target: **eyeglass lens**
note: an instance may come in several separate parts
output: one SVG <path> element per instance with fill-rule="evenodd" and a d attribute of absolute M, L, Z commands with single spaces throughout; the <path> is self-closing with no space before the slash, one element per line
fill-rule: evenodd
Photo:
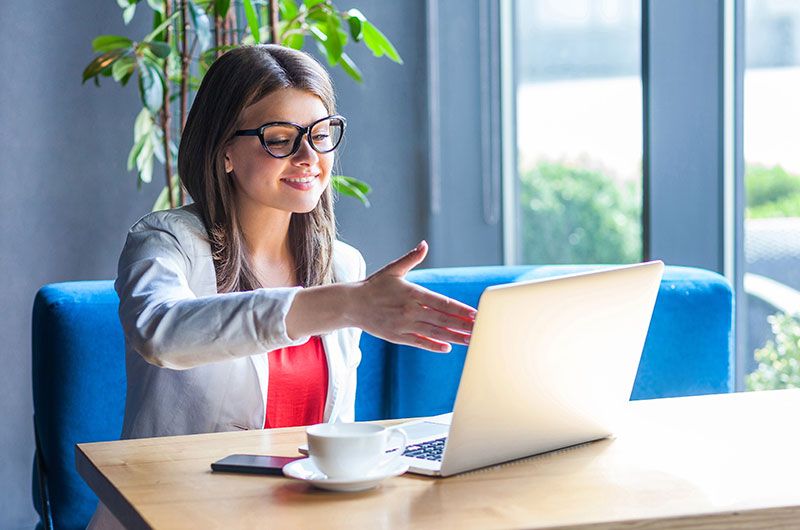
<path fill-rule="evenodd" d="M 339 145 L 343 132 L 343 123 L 338 117 L 317 122 L 310 131 L 310 139 L 312 147 L 318 152 L 325 153 L 332 151 Z M 264 143 L 270 153 L 279 157 L 283 157 L 291 155 L 297 142 L 298 130 L 292 126 L 282 125 L 272 125 L 263 130 Z"/>

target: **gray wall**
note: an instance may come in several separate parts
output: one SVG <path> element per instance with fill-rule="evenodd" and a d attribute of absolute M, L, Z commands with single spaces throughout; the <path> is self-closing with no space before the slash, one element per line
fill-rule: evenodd
<path fill-rule="evenodd" d="M 365 180 L 374 188 L 370 196 L 371 208 L 365 208 L 353 198 L 341 197 L 336 208 L 341 238 L 363 251 L 369 272 L 374 270 L 411 249 L 426 235 L 427 151 L 425 11 L 424 0 L 409 0 L 402 2 L 378 2 L 367 0 L 344 0 L 342 6 L 356 6 L 393 41 L 405 64 L 399 65 L 385 58 L 375 58 L 365 46 L 354 46 L 348 52 L 364 74 L 364 83 L 358 84 L 337 68 L 331 70 L 337 92 L 338 109 L 348 120 L 346 144 L 339 155 L 342 174 Z"/>
<path fill-rule="evenodd" d="M 30 345 L 31 307 L 37 289 L 43 284 L 62 280 L 111 278 L 127 227 L 150 208 L 158 192 L 154 185 L 137 193 L 134 178 L 125 171 L 126 153 L 130 143 L 137 102 L 132 86 L 122 90 L 110 83 L 98 89 L 90 85 L 81 86 L 81 71 L 92 56 L 91 39 L 98 34 L 125 31 L 118 8 L 114 2 L 38 3 L 16 0 L 0 2 L 0 19 L 8 22 L 0 37 L 0 93 L 3 97 L 0 113 L 0 176 L 3 185 L 0 194 L 0 275 L 6 279 L 3 291 L 3 317 L 0 321 L 0 364 L 0 401 L 3 413 L 0 428 L 0 451 L 3 461 L 0 471 L 0 528 L 24 528 L 33 525 L 34 514 L 30 491 L 33 450 Z"/>
<path fill-rule="evenodd" d="M 0 492 L 0 528 L 30 528 L 35 519 L 30 490 L 33 451 L 30 346 L 31 307 L 37 288 L 46 283 L 69 280 L 112 278 L 127 228 L 149 209 L 160 189 L 160 182 L 136 191 L 135 177 L 126 171 L 125 163 L 132 136 L 132 124 L 139 107 L 133 87 L 123 89 L 108 81 L 100 88 L 80 85 L 80 73 L 92 56 L 90 40 L 99 34 L 118 33 L 135 37 L 143 35 L 150 21 L 139 16 L 128 29 L 123 26 L 118 6 L 112 1 L 31 3 L 23 0 L 0 1 L 0 20 L 9 21 L 0 37 L 0 94 L 4 95 L 0 107 L 0 177 L 3 186 L 0 195 L 0 276 L 6 278 L 0 324 L 0 364 L 0 401 L 2 408 L 0 427 Z M 424 1 L 384 2 L 348 0 L 341 5 L 361 8 L 394 42 L 406 63 L 402 67 L 360 49 L 351 53 L 364 72 L 365 82 L 361 87 L 335 71 L 341 112 L 349 117 L 348 144 L 342 155 L 342 172 L 369 181 L 375 188 L 370 209 L 364 209 L 354 199 L 342 198 L 338 206 L 341 237 L 363 250 L 370 270 L 413 247 L 425 234 L 426 155 Z"/>
<path fill-rule="evenodd" d="M 349 4 L 363 6 L 364 14 L 384 30 L 395 44 L 405 62 L 401 67 L 385 59 L 375 59 L 365 47 L 353 48 L 352 57 L 363 70 L 365 82 L 358 86 L 339 70 L 333 70 L 341 112 L 348 117 L 348 142 L 341 156 L 343 173 L 373 183 L 372 208 L 366 209 L 350 198 L 341 199 L 337 208 L 342 238 L 363 251 L 370 272 L 411 249 L 424 237 L 430 243 L 430 255 L 419 267 L 482 265 L 502 263 L 502 228 L 497 219 L 486 219 L 485 211 L 487 202 L 499 207 L 500 189 L 485 190 L 490 173 L 499 181 L 498 153 L 483 148 L 482 142 L 491 138 L 487 121 L 497 117 L 499 93 L 488 89 L 484 77 L 496 77 L 493 61 L 480 51 L 480 45 L 497 49 L 497 4 L 490 0 L 406 0 L 402 2 L 359 0 Z M 437 138 L 440 147 L 438 184 L 431 185 L 429 161 L 433 144 L 428 113 L 433 107 L 442 126 Z M 427 11 L 430 3 L 436 14 L 431 33 L 440 52 L 431 59 L 438 71 L 439 83 L 430 87 L 428 73 Z M 438 210 L 431 207 L 431 196 L 434 185 L 440 195 Z M 428 90 L 437 104 L 428 104 Z"/>

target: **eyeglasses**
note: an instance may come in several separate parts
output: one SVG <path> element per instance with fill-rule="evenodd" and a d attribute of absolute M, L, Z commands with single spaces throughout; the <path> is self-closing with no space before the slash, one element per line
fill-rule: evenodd
<path fill-rule="evenodd" d="M 344 117 L 337 115 L 332 115 L 316 121 L 306 127 L 290 122 L 272 122 L 264 124 L 255 129 L 237 130 L 233 136 L 258 136 L 265 151 L 274 158 L 285 158 L 294 155 L 299 149 L 304 136 L 313 150 L 322 154 L 331 152 L 337 148 L 344 134 L 346 122 Z"/>

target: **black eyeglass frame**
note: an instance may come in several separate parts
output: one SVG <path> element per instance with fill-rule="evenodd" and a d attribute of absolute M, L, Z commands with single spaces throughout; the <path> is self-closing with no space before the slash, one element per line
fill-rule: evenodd
<path fill-rule="evenodd" d="M 271 122 L 261 125 L 257 128 L 253 129 L 244 129 L 235 131 L 234 136 L 257 136 L 259 139 L 264 150 L 271 156 L 278 159 L 287 158 L 296 154 L 299 149 L 301 141 L 305 137 L 311 148 L 315 151 L 321 154 L 329 153 L 335 150 L 340 144 L 344 136 L 346 128 L 346 119 L 340 115 L 331 115 L 315 121 L 306 127 L 292 122 Z M 269 150 L 263 135 L 263 132 L 266 128 L 277 125 L 288 126 L 294 127 L 298 132 L 291 150 L 287 155 L 276 155 Z M 325 150 L 320 150 L 315 146 L 311 137 L 311 130 L 318 124 L 324 121 L 334 119 L 338 119 L 341 123 L 341 134 L 335 145 L 331 149 Z"/>

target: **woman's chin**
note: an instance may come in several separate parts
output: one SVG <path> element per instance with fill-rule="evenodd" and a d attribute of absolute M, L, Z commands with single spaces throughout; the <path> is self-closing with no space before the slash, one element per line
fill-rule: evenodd
<path fill-rule="evenodd" d="M 293 213 L 300 214 L 306 214 L 311 212 L 316 208 L 316 204 L 310 207 L 306 207 L 300 208 L 293 210 Z"/>
<path fill-rule="evenodd" d="M 319 203 L 320 197 L 319 193 L 312 196 L 305 197 L 303 200 L 297 201 L 292 201 L 291 211 L 294 213 L 301 214 L 309 213 L 315 209 Z"/>

